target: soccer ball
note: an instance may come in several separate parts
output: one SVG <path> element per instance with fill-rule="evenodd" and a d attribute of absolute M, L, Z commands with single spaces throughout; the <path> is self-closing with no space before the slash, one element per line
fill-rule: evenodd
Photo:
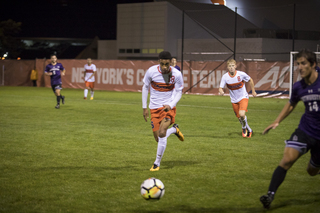
<path fill-rule="evenodd" d="M 142 183 L 140 188 L 142 197 L 146 200 L 158 200 L 163 197 L 164 193 L 165 193 L 165 189 L 164 185 L 161 180 L 160 180 L 153 177 L 146 180 Z"/>

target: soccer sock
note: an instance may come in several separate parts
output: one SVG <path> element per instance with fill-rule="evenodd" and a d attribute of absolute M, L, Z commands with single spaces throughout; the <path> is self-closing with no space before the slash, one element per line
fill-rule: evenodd
<path fill-rule="evenodd" d="M 176 128 L 172 127 L 168 129 L 167 128 L 166 137 L 167 139 L 171 134 L 176 133 Z"/>
<path fill-rule="evenodd" d="M 94 91 L 90 91 L 91 95 L 92 98 L 94 95 Z"/>
<path fill-rule="evenodd" d="M 88 89 L 85 89 L 84 92 L 84 97 L 87 97 L 88 91 Z"/>
<path fill-rule="evenodd" d="M 278 188 L 284 180 L 287 172 L 287 170 L 286 170 L 280 166 L 278 166 L 275 170 L 272 177 L 269 187 L 268 195 L 269 194 L 275 194 Z"/>
<path fill-rule="evenodd" d="M 57 96 L 57 103 L 59 106 L 60 102 L 60 96 Z"/>
<path fill-rule="evenodd" d="M 155 164 L 158 166 L 160 166 L 160 163 L 163 156 L 164 152 L 166 148 L 167 142 L 167 138 L 165 137 L 161 138 L 159 137 L 158 145 L 157 150 L 157 154 L 156 159 L 154 163 Z"/>
<path fill-rule="evenodd" d="M 245 117 L 243 120 L 240 116 L 240 120 L 242 121 L 240 121 L 242 124 L 242 129 L 245 129 L 246 127 L 247 120 L 245 115 Z"/>
<path fill-rule="evenodd" d="M 239 118 L 238 118 L 241 125 L 242 126 L 243 126 L 243 122 L 240 116 Z"/>
<path fill-rule="evenodd" d="M 247 119 L 247 115 L 245 118 L 246 124 L 246 128 L 250 131 L 248 132 L 252 132 L 252 130 L 248 124 Z"/>

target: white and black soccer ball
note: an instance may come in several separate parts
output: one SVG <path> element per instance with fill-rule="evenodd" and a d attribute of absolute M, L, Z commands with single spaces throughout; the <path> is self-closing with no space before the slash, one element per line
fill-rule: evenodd
<path fill-rule="evenodd" d="M 158 200 L 163 197 L 164 193 L 165 193 L 165 189 L 164 185 L 161 180 L 160 180 L 153 177 L 146 180 L 142 183 L 140 188 L 142 197 L 146 200 Z"/>

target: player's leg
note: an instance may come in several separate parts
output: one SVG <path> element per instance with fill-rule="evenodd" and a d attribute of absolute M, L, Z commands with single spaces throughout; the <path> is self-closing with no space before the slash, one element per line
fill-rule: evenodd
<path fill-rule="evenodd" d="M 56 98 L 57 102 L 57 104 L 55 108 L 58 109 L 60 108 L 60 98 L 61 100 L 60 90 L 58 86 L 56 86 L 55 91 Z"/>
<path fill-rule="evenodd" d="M 243 113 L 242 116 L 241 118 L 240 112 L 240 103 L 232 103 L 233 109 L 236 116 L 238 118 L 242 128 L 242 135 L 243 137 L 247 137 L 247 133 L 246 124 L 245 125 L 244 120 Z M 241 112 L 242 113 L 244 112 L 241 111 Z"/>
<path fill-rule="evenodd" d="M 167 129 L 166 134 L 167 139 L 171 134 L 175 134 L 178 138 L 180 141 L 184 141 L 184 136 L 180 130 L 179 126 L 177 125 L 179 124 L 173 124 L 175 122 L 176 111 L 176 107 L 175 107 L 166 113 L 166 117 L 170 119 L 171 120 L 171 124 L 170 125 L 172 124 L 174 125 L 172 127 Z"/>
<path fill-rule="evenodd" d="M 174 124 L 172 127 L 167 129 L 166 135 L 167 139 L 171 134 L 176 134 L 178 138 L 182 141 L 184 140 L 184 137 L 179 128 L 178 124 Z M 154 131 L 153 134 L 156 141 L 157 143 L 159 139 L 159 129 L 158 131 Z M 178 133 L 179 131 L 179 135 Z M 180 139 L 181 138 L 183 139 Z"/>
<path fill-rule="evenodd" d="M 87 99 L 88 89 L 90 89 L 89 86 L 89 82 L 85 81 L 85 85 L 84 94 L 84 99 Z"/>
<path fill-rule="evenodd" d="M 320 170 L 320 167 L 316 167 L 310 162 L 309 161 L 307 171 L 310 176 L 314 176 L 318 174 L 319 174 Z"/>
<path fill-rule="evenodd" d="M 93 100 L 94 96 L 94 82 L 90 82 L 91 84 L 90 83 L 90 88 L 91 90 L 90 89 L 91 96 L 90 100 Z"/>
<path fill-rule="evenodd" d="M 312 146 L 310 150 L 311 156 L 310 160 L 308 164 L 307 171 L 310 176 L 314 176 L 318 174 L 319 174 L 320 170 L 320 141 L 316 141 L 318 142 L 315 142 L 313 148 Z"/>
<path fill-rule="evenodd" d="M 248 105 L 248 99 L 245 98 L 243 99 L 239 102 L 239 115 L 242 122 L 242 128 L 247 130 L 247 135 L 245 136 L 251 138 L 252 134 L 252 130 L 249 125 L 248 123 L 246 114 Z"/>
<path fill-rule="evenodd" d="M 305 140 L 304 141 L 305 136 L 303 132 L 301 130 L 297 129 L 291 136 L 289 140 L 286 141 L 286 145 L 283 156 L 278 166 L 274 171 L 269 187 L 268 192 L 267 194 L 260 197 L 260 200 L 264 207 L 265 208 L 269 208 L 271 203 L 273 200 L 276 192 L 279 187 L 284 180 L 287 172 L 292 166 L 301 156 L 307 152 L 307 144 Z M 297 141 L 297 138 L 299 138 L 299 141 Z"/>
<path fill-rule="evenodd" d="M 179 124 L 174 124 L 170 129 L 174 128 L 173 131 L 176 131 L 174 133 L 178 138 L 180 141 L 184 141 L 184 136 L 180 130 L 179 126 L 177 125 Z M 169 130 L 168 128 L 167 135 Z"/>
<path fill-rule="evenodd" d="M 241 118 L 240 120 L 239 109 L 239 103 L 232 103 L 233 110 L 235 114 L 235 115 L 238 119 L 241 125 L 242 127 L 243 125 Z"/>
<path fill-rule="evenodd" d="M 91 95 L 90 100 L 93 100 L 94 96 L 94 91 L 92 87 L 90 91 Z"/>
<path fill-rule="evenodd" d="M 153 132 L 154 138 L 156 141 L 157 142 L 158 142 L 159 136 L 159 130 Z"/>
<path fill-rule="evenodd" d="M 163 156 L 165 149 L 166 149 L 167 141 L 166 133 L 168 128 L 171 124 L 171 120 L 167 118 L 164 118 L 161 122 L 160 124 L 159 133 L 158 143 L 156 160 L 155 160 L 154 164 L 150 170 L 151 171 L 158 171 L 160 167 L 161 160 Z"/>

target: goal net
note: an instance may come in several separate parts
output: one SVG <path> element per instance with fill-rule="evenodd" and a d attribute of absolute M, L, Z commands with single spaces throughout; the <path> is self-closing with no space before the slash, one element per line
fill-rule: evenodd
<path fill-rule="evenodd" d="M 292 89 L 293 84 L 298 81 L 302 79 L 298 70 L 298 68 L 296 64 L 295 63 L 295 55 L 299 52 L 297 51 L 291 51 L 290 54 L 290 76 L 289 85 L 290 83 L 289 92 L 289 97 L 291 97 Z M 317 62 L 319 62 L 320 60 L 320 52 L 315 52 L 315 53 L 317 57 Z"/>

